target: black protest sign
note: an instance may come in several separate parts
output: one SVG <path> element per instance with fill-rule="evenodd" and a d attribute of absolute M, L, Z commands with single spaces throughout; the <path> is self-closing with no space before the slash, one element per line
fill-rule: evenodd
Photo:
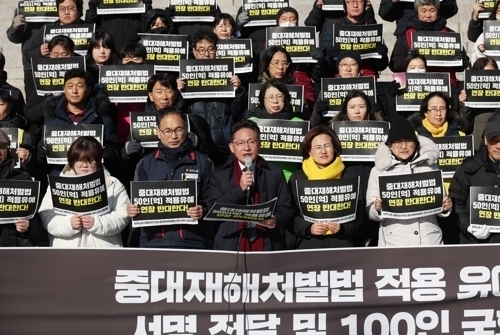
<path fill-rule="evenodd" d="M 483 36 L 484 40 L 483 44 L 485 49 L 484 54 L 488 56 L 500 56 L 500 22 L 496 20 L 485 20 L 484 23 Z"/>
<path fill-rule="evenodd" d="M 130 112 L 130 116 L 131 136 L 132 140 L 138 140 L 143 147 L 156 148 L 158 144 L 157 116 L 155 112 Z"/>
<path fill-rule="evenodd" d="M 464 102 L 466 106 L 476 108 L 496 108 L 500 107 L 500 70 L 465 70 L 464 83 L 464 89 L 467 95 L 467 100 Z"/>
<path fill-rule="evenodd" d="M 386 141 L 389 133 L 390 125 L 389 123 L 380 121 L 341 121 L 339 122 L 333 122 L 332 127 L 336 132 L 341 143 L 342 147 L 342 161 L 374 161 L 374 156 L 380 144 Z"/>
<path fill-rule="evenodd" d="M 324 11 L 343 11 L 344 9 L 343 4 L 344 6 L 344 0 L 324 0 L 323 2 L 323 6 L 320 8 Z"/>
<path fill-rule="evenodd" d="M 339 51 L 356 51 L 360 53 L 362 59 L 366 59 L 370 58 L 381 59 L 382 57 L 377 50 L 383 43 L 383 24 L 361 25 L 353 25 L 335 24 L 333 27 L 334 38 L 333 36 L 333 44 Z"/>
<path fill-rule="evenodd" d="M 281 46 L 286 49 L 294 63 L 315 63 L 318 61 L 311 57 L 310 53 L 312 49 L 316 47 L 316 31 L 315 27 L 268 27 L 266 30 L 267 47 L 276 46 Z"/>
<path fill-rule="evenodd" d="M 187 214 L 188 209 L 197 205 L 197 180 L 183 180 L 181 181 L 165 180 L 163 181 L 151 181 L 131 182 L 131 202 L 139 207 L 140 214 L 132 219 L 132 227 L 140 227 L 179 224 L 198 224 L 198 221 L 190 218 Z"/>
<path fill-rule="evenodd" d="M 186 85 L 182 93 L 183 98 L 235 98 L 235 92 L 234 87 L 229 80 L 234 74 L 234 59 L 187 59 L 180 61 L 180 77 L 185 79 Z"/>
<path fill-rule="evenodd" d="M 463 60 L 458 57 L 462 49 L 461 33 L 449 32 L 423 31 L 416 31 L 411 34 L 412 44 L 411 42 L 412 49 L 417 50 L 419 54 L 425 56 L 427 62 L 427 66 L 454 67 L 463 65 Z"/>
<path fill-rule="evenodd" d="M 169 8 L 173 13 L 172 20 L 175 22 L 213 22 L 214 18 L 213 14 L 217 7 L 217 0 L 169 0 Z"/>
<path fill-rule="evenodd" d="M 483 225 L 489 226 L 491 232 L 496 233 L 500 233 L 500 189 L 496 187 L 480 186 L 472 186 L 470 189 L 470 225 L 472 230 L 476 231 L 481 229 Z"/>
<path fill-rule="evenodd" d="M 248 73 L 253 71 L 253 56 L 252 39 L 219 39 L 217 43 L 217 50 L 216 59 L 234 59 L 235 73 Z"/>
<path fill-rule="evenodd" d="M 473 155 L 474 155 L 473 135 L 467 136 L 456 136 L 434 137 L 430 137 L 437 145 L 439 149 L 439 156 L 438 165 L 442 171 L 443 178 L 452 178 L 456 170 L 462 163 L 464 159 Z"/>
<path fill-rule="evenodd" d="M 25 131 L 22 129 L 5 127 L 7 128 L 0 128 L 8 135 L 10 142 L 10 150 L 12 157 L 16 157 L 16 161 L 15 168 L 20 168 L 20 159 L 16 153 L 16 150 L 20 147 L 23 142 L 24 134 Z"/>
<path fill-rule="evenodd" d="M 146 13 L 146 8 L 143 0 L 101 0 L 97 8 L 97 14 L 100 15 L 128 14 L 139 13 Z"/>
<path fill-rule="evenodd" d="M 82 56 L 86 56 L 89 44 L 93 34 L 95 30 L 95 24 L 72 24 L 67 26 L 55 25 L 44 25 L 44 42 L 47 43 L 51 40 L 56 36 L 63 35 L 68 37 L 72 39 L 75 45 L 75 53 Z"/>
<path fill-rule="evenodd" d="M 35 0 L 33 1 L 21 1 L 18 3 L 17 14 L 15 15 L 23 15 L 26 22 L 54 22 L 58 20 L 58 12 L 57 8 L 56 1 L 45 0 Z"/>
<path fill-rule="evenodd" d="M 101 83 L 111 102 L 129 103 L 134 102 L 147 102 L 147 83 L 149 79 L 154 73 L 154 65 L 142 65 L 104 65 L 99 68 L 99 82 Z"/>
<path fill-rule="evenodd" d="M 15 223 L 16 220 L 23 219 L 31 219 L 37 212 L 40 187 L 40 181 L 10 180 L 0 179 L 0 224 L 4 224 Z"/>
<path fill-rule="evenodd" d="M 47 164 L 57 164 L 62 165 L 67 164 L 67 153 L 71 145 L 78 137 L 85 136 L 91 136 L 96 138 L 99 142 L 103 143 L 103 136 L 104 126 L 95 124 L 81 124 L 77 125 L 70 125 L 60 126 L 44 125 L 43 142 L 47 152 Z"/>
<path fill-rule="evenodd" d="M 52 94 L 56 95 L 63 92 L 64 78 L 66 71 L 73 69 L 86 69 L 85 57 L 54 58 L 46 58 L 41 57 L 37 58 L 32 58 L 31 62 L 33 71 L 33 77 L 38 96 L 43 96 L 47 94 Z"/>
<path fill-rule="evenodd" d="M 290 104 L 294 112 L 302 112 L 304 105 L 304 85 L 285 85 L 289 91 L 291 98 Z M 259 97 L 260 91 L 263 85 L 258 83 L 249 83 L 248 102 L 248 109 L 255 109 L 259 104 Z"/>
<path fill-rule="evenodd" d="M 316 223 L 324 223 L 328 222 L 343 223 L 356 220 L 357 200 L 359 197 L 359 177 L 347 178 L 324 180 L 296 180 L 297 197 L 302 215 L 306 221 Z"/>
<path fill-rule="evenodd" d="M 155 71 L 179 71 L 179 63 L 180 59 L 187 59 L 189 50 L 188 35 L 149 34 L 141 33 L 137 35 L 141 38 L 140 42 L 146 49 L 147 53 L 147 57 L 146 59 L 148 64 L 153 64 Z"/>
<path fill-rule="evenodd" d="M 396 107 L 398 111 L 419 111 L 422 101 L 429 93 L 436 92 L 441 92 L 449 98 L 451 95 L 451 90 L 450 77 L 449 73 L 406 73 L 406 86 L 404 94 L 396 96 Z"/>
<path fill-rule="evenodd" d="M 376 82 L 374 76 L 343 78 L 321 78 L 321 96 L 323 100 L 327 101 L 329 108 L 328 112 L 323 116 L 328 116 L 333 117 L 340 112 L 345 98 L 350 91 L 357 90 L 364 92 L 368 97 L 372 104 L 376 103 Z"/>
<path fill-rule="evenodd" d="M 289 0 L 278 0 L 274 1 L 264 0 L 242 0 L 242 10 L 248 14 L 250 21 L 244 27 L 257 26 L 272 26 L 276 25 L 276 16 L 281 8 L 289 7 Z"/>
<path fill-rule="evenodd" d="M 483 0 L 480 2 L 482 2 L 484 10 L 480 12 L 479 13 L 479 19 L 488 19 L 491 14 L 492 14 L 496 1 L 494 0 Z M 487 22 L 486 20 L 483 22 Z"/>
<path fill-rule="evenodd" d="M 442 175 L 440 170 L 424 172 L 409 174 L 383 174 L 379 175 L 379 184 L 380 196 L 382 200 L 382 209 L 381 213 L 383 218 L 406 219 L 417 218 L 440 213 L 442 212 L 442 203 L 444 196 Z"/>
<path fill-rule="evenodd" d="M 48 175 L 51 196 L 53 204 L 54 212 L 61 215 L 74 215 L 78 214 L 89 215 L 97 215 L 109 213 L 110 209 L 108 203 L 108 198 L 104 170 L 101 169 L 96 172 L 84 175 L 74 176 L 60 176 Z"/>
<path fill-rule="evenodd" d="M 252 119 L 260 127 L 260 146 L 259 155 L 269 161 L 284 161 L 301 163 L 303 159 L 302 156 L 302 143 L 304 136 L 309 131 L 309 121 L 301 121 L 270 119 Z"/>
<path fill-rule="evenodd" d="M 272 216 L 277 202 L 277 196 L 271 200 L 262 204 L 250 205 L 225 204 L 219 203 L 215 203 L 208 212 L 204 218 L 204 220 L 211 221 L 222 221 L 245 222 L 259 223 Z"/>

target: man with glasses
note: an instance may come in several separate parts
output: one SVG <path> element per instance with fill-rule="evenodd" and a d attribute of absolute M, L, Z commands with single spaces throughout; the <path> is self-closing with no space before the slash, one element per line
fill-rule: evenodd
<path fill-rule="evenodd" d="M 207 207 L 205 201 L 211 172 L 213 167 L 211 160 L 205 155 L 195 150 L 192 141 L 188 136 L 186 115 L 175 107 L 166 107 L 158 111 L 157 118 L 159 144 L 157 150 L 143 158 L 137 166 L 134 181 L 190 180 L 197 180 L 197 190 L 198 194 L 197 205 L 188 209 L 187 214 L 194 220 L 201 220 Z M 197 225 L 170 225 L 146 227 L 141 227 L 140 234 L 140 247 L 196 249 L 205 249 L 207 225 L 199 221 Z M 127 211 L 130 217 L 134 217 L 140 214 L 139 206 L 132 204 L 127 204 Z"/>
<path fill-rule="evenodd" d="M 243 205 L 264 203 L 277 197 L 277 202 L 273 216 L 257 224 L 245 222 L 220 222 L 214 242 L 214 250 L 245 251 L 272 251 L 285 249 L 284 231 L 287 224 L 291 223 L 295 216 L 295 210 L 291 203 L 291 196 L 282 169 L 273 164 L 269 163 L 259 156 L 259 146 L 260 130 L 255 122 L 247 120 L 235 124 L 231 130 L 231 141 L 229 147 L 233 155 L 225 164 L 215 169 L 212 173 L 208 190 L 207 203 L 209 208 L 215 203 L 236 204 Z M 250 159 L 252 164 L 249 170 L 245 163 Z"/>

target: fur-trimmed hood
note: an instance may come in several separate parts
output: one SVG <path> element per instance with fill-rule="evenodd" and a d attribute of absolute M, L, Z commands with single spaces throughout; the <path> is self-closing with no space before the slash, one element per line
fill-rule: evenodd
<path fill-rule="evenodd" d="M 444 136 L 450 136 L 459 135 L 458 133 L 459 131 L 465 133 L 468 125 L 468 122 L 462 117 L 451 114 L 447 116 L 448 128 L 447 134 Z M 419 113 L 414 113 L 408 117 L 408 119 L 412 125 L 417 131 L 420 135 L 428 135 L 426 133 L 431 134 L 423 127 L 423 119 Z"/>
<path fill-rule="evenodd" d="M 110 109 L 114 107 L 105 93 L 101 91 L 92 90 L 87 100 L 85 114 L 91 113 L 95 111 L 100 117 L 106 116 L 110 114 Z M 63 93 L 56 96 L 47 96 L 42 103 L 42 111 L 44 115 L 46 120 L 57 118 L 57 115 L 62 112 L 66 114 L 66 107 L 67 101 Z"/>

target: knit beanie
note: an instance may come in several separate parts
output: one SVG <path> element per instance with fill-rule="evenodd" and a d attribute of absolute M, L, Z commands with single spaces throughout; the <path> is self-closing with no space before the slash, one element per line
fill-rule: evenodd
<path fill-rule="evenodd" d="M 405 139 L 414 141 L 418 146 L 419 142 L 416 136 L 414 128 L 411 124 L 406 118 L 402 117 L 398 117 L 395 122 L 391 122 L 391 126 L 387 140 L 385 143 L 387 146 L 390 143 Z"/>
<path fill-rule="evenodd" d="M 297 19 L 297 22 L 299 22 L 299 15 L 296 9 L 295 9 L 291 7 L 282 7 L 278 12 L 276 18 L 276 24 L 279 25 L 279 18 L 285 13 L 294 13 Z"/>
<path fill-rule="evenodd" d="M 350 58 L 354 59 L 357 63 L 359 69 L 361 66 L 361 57 L 359 52 L 355 51 L 345 51 L 340 53 L 336 61 L 336 65 L 337 71 L 341 62 L 344 58 Z"/>

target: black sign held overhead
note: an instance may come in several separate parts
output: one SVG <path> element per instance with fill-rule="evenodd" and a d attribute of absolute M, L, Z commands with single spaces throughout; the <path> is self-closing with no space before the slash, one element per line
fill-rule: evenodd
<path fill-rule="evenodd" d="M 341 78 L 321 78 L 321 98 L 327 102 L 329 106 L 329 111 L 323 116 L 328 116 L 333 117 L 340 112 L 345 98 L 350 91 L 357 90 L 364 92 L 368 97 L 372 104 L 376 103 L 376 90 L 375 77 L 371 76 L 361 76 L 363 77 Z"/>
<path fill-rule="evenodd" d="M 334 38 L 333 45 L 342 52 L 343 51 L 356 51 L 360 53 L 362 59 L 366 59 L 371 58 L 380 59 L 383 57 L 376 51 L 383 42 L 383 24 L 363 25 L 352 25 L 336 24 L 333 26 Z"/>
<path fill-rule="evenodd" d="M 442 171 L 443 178 L 452 178 L 456 170 L 462 163 L 464 159 L 474 155 L 474 150 L 473 135 L 467 136 L 456 136 L 434 137 L 430 137 L 438 146 L 440 151 L 439 156 L 438 165 Z"/>
<path fill-rule="evenodd" d="M 234 74 L 234 59 L 187 59 L 180 61 L 180 77 L 185 79 L 186 85 L 182 93 L 183 98 L 189 99 L 192 98 L 235 98 L 235 87 L 231 84 L 230 79 Z"/>
<path fill-rule="evenodd" d="M 462 49 L 462 41 L 460 33 L 450 32 L 420 31 L 416 31 L 411 33 L 412 49 L 417 50 L 419 54 L 425 56 L 428 66 L 454 67 L 463 65 L 463 60 L 458 58 L 459 55 Z"/>
<path fill-rule="evenodd" d="M 25 219 L 31 219 L 37 213 L 39 197 L 40 185 L 40 181 L 8 180 L 0 179 L 0 224 L 7 224 L 15 223 L 16 220 Z"/>
<path fill-rule="evenodd" d="M 479 13 L 479 19 L 488 19 L 492 12 L 495 5 L 496 0 L 484 0 L 482 1 L 484 9 L 484 10 L 480 12 Z M 486 21 L 485 21 L 483 22 L 488 22 Z"/>
<path fill-rule="evenodd" d="M 272 119 L 252 119 L 256 122 L 260 129 L 260 146 L 259 155 L 269 161 L 284 161 L 301 163 L 303 159 L 302 156 L 302 143 L 304 136 L 309 131 L 309 121 L 299 121 Z"/>
<path fill-rule="evenodd" d="M 85 57 L 80 57 L 58 58 L 32 58 L 31 63 L 33 71 L 33 77 L 38 96 L 43 96 L 50 93 L 56 95 L 63 93 L 64 77 L 67 70 L 74 69 L 86 69 Z"/>
<path fill-rule="evenodd" d="M 121 102 L 125 103 L 136 102 L 147 102 L 147 83 L 150 77 L 155 73 L 154 69 L 154 65 L 146 64 L 142 65 L 104 65 L 99 68 L 99 81 L 103 86 L 111 102 Z"/>
<path fill-rule="evenodd" d="M 324 0 L 323 2 L 323 6 L 320 8 L 324 11 L 343 11 L 344 9 L 343 4 L 344 0 Z"/>
<path fill-rule="evenodd" d="M 324 180 L 296 180 L 297 198 L 299 201 L 301 213 L 306 221 L 316 223 L 325 223 L 329 222 L 342 223 L 352 221 L 356 219 L 357 202 L 359 195 L 359 177 L 348 178 Z"/>
<path fill-rule="evenodd" d="M 245 222 L 252 222 L 258 224 L 266 219 L 270 218 L 273 214 L 277 202 L 277 198 L 273 198 L 273 199 L 265 203 L 253 205 L 245 205 L 229 204 L 215 203 L 205 216 L 203 220 L 212 221 L 222 221 Z"/>
<path fill-rule="evenodd" d="M 484 224 L 489 227 L 491 233 L 500 233 L 500 189 L 496 187 L 489 187 L 485 186 L 477 187 L 470 187 L 470 225 L 473 231 L 477 231 L 481 229 Z"/>
<path fill-rule="evenodd" d="M 171 19 L 175 22 L 213 22 L 215 18 L 214 18 L 213 14 L 217 7 L 217 0 L 169 0 L 169 7 L 174 13 Z"/>
<path fill-rule="evenodd" d="M 90 174 L 69 177 L 65 176 L 60 176 L 48 175 L 50 189 L 54 210 L 56 214 L 65 215 L 74 215 L 78 214 L 89 215 L 97 215 L 109 213 L 110 209 L 108 203 L 108 197 L 104 170 L 102 169 Z"/>
<path fill-rule="evenodd" d="M 122 14 L 145 13 L 146 9 L 145 5 L 142 0 L 100 0 L 97 10 L 97 15 L 105 15 Z"/>
<path fill-rule="evenodd" d="M 156 148 L 159 141 L 157 127 L 157 120 L 155 112 L 130 112 L 130 116 L 131 136 L 132 140 L 137 140 L 141 143 L 142 147 Z"/>
<path fill-rule="evenodd" d="M 276 46 L 281 46 L 286 49 L 294 63 L 315 63 L 318 61 L 311 57 L 310 53 L 313 48 L 316 47 L 316 31 L 315 27 L 268 27 L 266 30 L 267 47 Z"/>
<path fill-rule="evenodd" d="M 253 56 L 252 39 L 219 39 L 217 45 L 217 50 L 216 59 L 234 59 L 235 69 L 235 74 L 242 73 L 248 73 L 253 71 Z"/>
<path fill-rule="evenodd" d="M 180 224 L 198 224 L 198 221 L 190 218 L 187 214 L 188 209 L 197 205 L 197 180 L 187 180 L 177 181 L 169 180 L 167 181 L 151 181 L 131 182 L 131 202 L 137 205 L 140 210 L 140 214 L 132 219 L 132 227 L 139 227 Z"/>
<path fill-rule="evenodd" d="M 104 127 L 103 125 L 89 124 L 81 124 L 77 125 L 55 126 L 45 125 L 43 136 L 44 146 L 47 151 L 47 164 L 57 164 L 62 165 L 67 164 L 67 153 L 71 145 L 78 137 L 85 136 L 91 136 L 96 138 L 99 142 L 103 143 L 103 137 Z"/>
<path fill-rule="evenodd" d="M 294 112 L 302 112 L 304 105 L 304 85 L 285 85 L 289 91 L 291 97 L 291 101 L 290 103 L 292 108 Z M 248 109 L 255 109 L 259 104 L 259 98 L 260 90 L 264 84 L 254 83 L 249 83 L 248 102 Z"/>
<path fill-rule="evenodd" d="M 20 168 L 20 159 L 16 153 L 16 151 L 20 146 L 23 142 L 24 135 L 24 131 L 23 129 L 6 127 L 1 129 L 8 135 L 10 142 L 10 150 L 12 157 L 17 157 L 16 161 L 15 168 Z"/>
<path fill-rule="evenodd" d="M 484 40 L 483 44 L 485 49 L 484 54 L 488 56 L 496 57 L 500 56 L 500 22 L 496 20 L 486 20 L 482 22 L 484 26 L 483 32 L 483 36 Z"/>
<path fill-rule="evenodd" d="M 70 37 L 73 41 L 75 45 L 75 53 L 76 53 L 82 56 L 86 56 L 89 44 L 93 34 L 95 30 L 95 24 L 72 24 L 68 26 L 54 25 L 44 25 L 44 40 L 46 44 L 56 36 L 61 35 Z"/>
<path fill-rule="evenodd" d="M 397 111 L 419 111 L 422 101 L 429 93 L 436 92 L 441 92 L 449 98 L 451 95 L 451 90 L 450 77 L 449 73 L 405 73 L 406 83 L 405 93 L 396 97 L 396 105 Z"/>
<path fill-rule="evenodd" d="M 467 95 L 467 99 L 464 105 L 475 108 L 496 108 L 500 107 L 500 70 L 465 70 L 464 83 L 464 87 Z"/>
<path fill-rule="evenodd" d="M 341 143 L 342 147 L 342 154 L 341 156 L 343 161 L 374 161 L 374 155 L 381 143 L 385 143 L 389 134 L 390 124 L 386 122 L 378 121 L 341 121 L 339 122 L 333 122 L 332 127 L 336 132 Z"/>
<path fill-rule="evenodd" d="M 149 34 L 143 33 L 138 33 L 141 39 L 140 42 L 146 49 L 147 53 L 147 57 L 146 59 L 148 64 L 153 64 L 155 72 L 158 71 L 179 71 L 179 63 L 180 59 L 187 59 L 189 51 L 188 35 Z"/>
<path fill-rule="evenodd" d="M 23 15 L 26 22 L 54 22 L 58 20 L 58 12 L 57 8 L 56 1 L 45 0 L 36 0 L 34 1 L 21 1 L 18 3 L 17 14 L 15 15 Z"/>
<path fill-rule="evenodd" d="M 280 9 L 285 7 L 289 7 L 289 0 L 242 0 L 242 10 L 248 13 L 250 20 L 244 27 L 257 26 L 272 26 L 276 25 L 276 16 Z"/>
<path fill-rule="evenodd" d="M 382 209 L 381 213 L 383 218 L 405 219 L 418 218 L 443 212 L 442 203 L 444 197 L 443 182 L 441 170 L 408 174 L 383 174 L 379 175 L 379 184 L 380 194 L 382 201 Z"/>

